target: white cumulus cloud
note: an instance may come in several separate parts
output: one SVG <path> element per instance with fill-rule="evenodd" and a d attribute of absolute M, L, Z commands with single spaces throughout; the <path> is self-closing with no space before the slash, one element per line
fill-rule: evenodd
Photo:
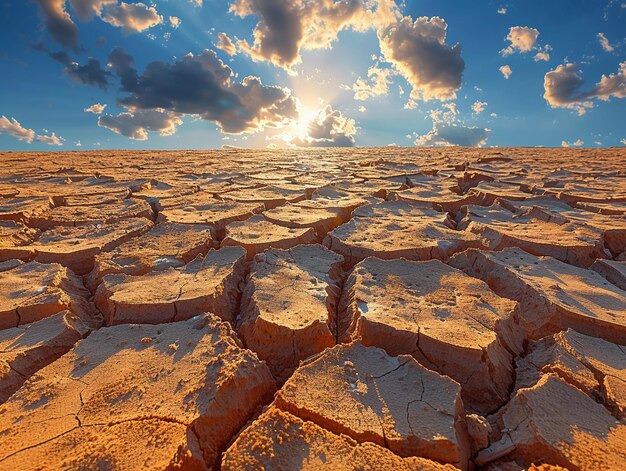
<path fill-rule="evenodd" d="M 515 26 L 510 28 L 509 32 L 506 38 L 510 43 L 507 47 L 500 51 L 505 56 L 518 52 L 530 52 L 534 46 L 540 33 L 537 29 L 524 26 Z"/>
<path fill-rule="evenodd" d="M 503 75 L 505 79 L 507 79 L 511 76 L 512 72 L 512 70 L 510 66 L 508 65 L 504 65 L 500 67 L 499 70 Z"/>
<path fill-rule="evenodd" d="M 31 143 L 35 137 L 35 130 L 25 128 L 14 118 L 9 119 L 3 115 L 0 118 L 0 133 L 6 134 L 28 143 Z"/>
<path fill-rule="evenodd" d="M 96 114 L 100 114 L 103 113 L 103 112 L 107 106 L 107 104 L 104 104 L 96 103 L 84 109 L 84 113 L 85 112 Z"/>

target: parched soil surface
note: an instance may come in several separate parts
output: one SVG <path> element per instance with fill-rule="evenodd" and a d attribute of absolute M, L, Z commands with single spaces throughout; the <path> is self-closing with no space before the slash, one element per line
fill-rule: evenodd
<path fill-rule="evenodd" d="M 146 152 L 114 151 L 58 154 L 0 153 L 0 470 L 370 470 L 626 470 L 626 151 L 622 149 L 409 149 L 393 148 Z"/>

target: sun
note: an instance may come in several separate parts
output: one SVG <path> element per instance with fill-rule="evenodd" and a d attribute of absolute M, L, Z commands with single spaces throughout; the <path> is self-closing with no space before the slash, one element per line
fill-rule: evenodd
<path fill-rule="evenodd" d="M 308 131 L 310 123 L 315 119 L 318 114 L 319 110 L 311 108 L 301 108 L 299 111 L 299 118 L 295 126 L 296 134 L 297 137 L 302 138 L 308 136 Z"/>

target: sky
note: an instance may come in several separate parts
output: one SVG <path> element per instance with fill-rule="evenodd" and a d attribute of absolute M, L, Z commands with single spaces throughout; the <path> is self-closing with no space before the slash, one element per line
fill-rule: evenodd
<path fill-rule="evenodd" d="M 226 147 L 396 146 L 505 146 L 600 147 L 626 146 L 626 0 L 477 1 L 427 0 L 271 0 L 142 0 L 0 0 L 0 150 L 26 151 L 108 149 L 218 149 Z"/>

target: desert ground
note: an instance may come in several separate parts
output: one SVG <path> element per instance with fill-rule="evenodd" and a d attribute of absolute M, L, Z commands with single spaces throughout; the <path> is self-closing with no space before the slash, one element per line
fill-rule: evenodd
<path fill-rule="evenodd" d="M 626 470 L 626 149 L 386 148 L 190 151 L 117 151 L 49 153 L 0 153 L 0 470 L 110 469 L 253 470 L 616 470 Z"/>

